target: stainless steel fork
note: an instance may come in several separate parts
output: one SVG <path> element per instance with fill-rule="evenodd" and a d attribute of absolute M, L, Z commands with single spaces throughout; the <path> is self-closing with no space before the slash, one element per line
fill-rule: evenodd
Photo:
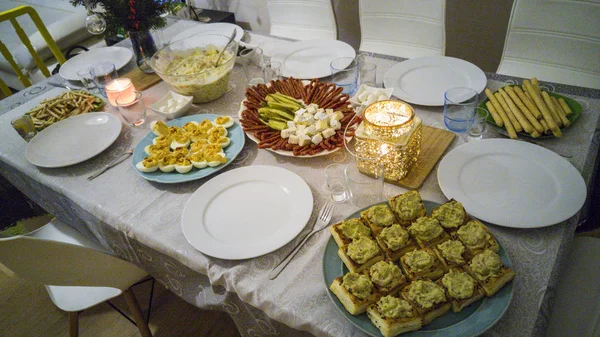
<path fill-rule="evenodd" d="M 276 278 L 280 273 L 295 256 L 308 239 L 313 235 L 318 232 L 328 227 L 332 217 L 334 204 L 330 203 L 326 203 L 321 209 L 315 224 L 311 232 L 289 253 L 269 274 L 269 279 L 272 280 Z"/>

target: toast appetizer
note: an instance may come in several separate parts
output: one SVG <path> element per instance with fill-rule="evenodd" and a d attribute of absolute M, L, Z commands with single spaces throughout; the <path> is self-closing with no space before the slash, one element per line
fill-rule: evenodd
<path fill-rule="evenodd" d="M 436 255 L 443 265 L 445 272 L 452 268 L 458 267 L 464 265 L 466 262 L 466 251 L 464 246 L 461 241 L 457 240 L 448 240 L 434 247 L 434 251 Z"/>
<path fill-rule="evenodd" d="M 351 218 L 330 226 L 329 229 L 332 236 L 339 247 L 349 244 L 352 240 L 356 239 L 361 236 L 371 236 L 371 231 L 361 218 Z"/>
<path fill-rule="evenodd" d="M 443 276 L 444 270 L 441 263 L 437 258 L 435 254 L 431 249 L 424 248 L 422 249 L 418 249 L 407 253 L 400 258 L 400 262 L 406 274 L 412 281 L 420 278 L 427 278 L 435 280 Z"/>
<path fill-rule="evenodd" d="M 474 278 L 462 269 L 458 268 L 453 268 L 440 279 L 437 282 L 446 289 L 446 293 L 451 301 L 453 312 L 459 312 L 464 308 L 484 297 L 484 290 Z"/>
<path fill-rule="evenodd" d="M 484 289 L 486 296 L 491 297 L 506 284 L 512 280 L 515 276 L 515 272 L 508 267 L 504 265 L 499 255 L 491 249 L 485 249 L 484 251 L 476 255 L 464 268 L 469 274 L 475 278 Z"/>
<path fill-rule="evenodd" d="M 490 232 L 488 228 L 479 221 L 475 219 L 473 219 L 456 231 L 456 235 L 458 238 L 465 246 L 468 259 L 472 259 L 475 255 L 486 249 L 490 249 L 497 253 L 499 250 L 499 246 L 497 242 Z"/>
<path fill-rule="evenodd" d="M 361 217 L 368 225 L 375 234 L 383 229 L 399 222 L 390 208 L 387 204 L 378 204 L 380 205 L 375 205 L 367 209 L 361 213 Z"/>
<path fill-rule="evenodd" d="M 337 277 L 330 286 L 329 288 L 338 298 L 349 313 L 353 315 L 357 315 L 365 312 L 367 307 L 371 304 L 376 302 L 380 295 L 376 293 L 374 286 L 367 275 L 350 272 L 341 277 Z"/>
<path fill-rule="evenodd" d="M 448 231 L 452 231 L 457 229 L 465 224 L 469 221 L 469 217 L 461 203 L 453 199 L 452 199 L 447 202 L 434 209 L 432 212 L 431 217 L 437 219 L 442 227 Z"/>
<path fill-rule="evenodd" d="M 407 226 L 411 224 L 415 220 L 420 217 L 427 215 L 424 204 L 418 191 L 414 190 L 415 191 L 409 191 L 393 197 L 388 200 L 392 210 L 398 219 L 400 225 Z"/>
<path fill-rule="evenodd" d="M 379 261 L 365 271 L 379 294 L 383 296 L 397 293 L 407 282 L 407 278 L 399 267 L 391 261 Z"/>
<path fill-rule="evenodd" d="M 402 297 L 411 303 L 416 309 L 422 317 L 422 325 L 426 325 L 433 321 L 436 318 L 443 315 L 450 310 L 451 304 L 448 300 L 444 288 L 430 280 L 415 280 L 401 290 Z"/>
<path fill-rule="evenodd" d="M 421 321 L 421 317 L 413 305 L 404 299 L 393 296 L 383 296 L 378 300 L 376 304 L 369 305 L 367 309 L 367 315 L 370 320 L 380 331 L 384 337 L 392 337 L 403 333 L 420 329 L 422 326 Z"/>
<path fill-rule="evenodd" d="M 411 236 L 415 238 L 420 247 L 424 248 L 429 247 L 434 247 L 439 244 L 450 239 L 449 234 L 445 232 L 437 219 L 427 216 L 417 218 L 408 228 L 408 231 Z"/>
<path fill-rule="evenodd" d="M 394 225 L 384 228 L 375 234 L 375 238 L 389 260 L 395 261 L 408 252 L 419 248 L 415 240 L 411 237 L 410 237 L 408 232 L 405 228 L 398 224 L 394 224 Z"/>
<path fill-rule="evenodd" d="M 338 255 L 350 271 L 355 272 L 360 272 L 368 268 L 377 262 L 384 259 L 384 255 L 377 243 L 370 237 L 360 236 L 347 245 L 339 247 L 338 251 Z"/>

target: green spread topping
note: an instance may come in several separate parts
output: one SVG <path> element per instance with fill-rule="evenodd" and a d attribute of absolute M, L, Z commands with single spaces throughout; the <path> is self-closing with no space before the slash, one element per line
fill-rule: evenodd
<path fill-rule="evenodd" d="M 418 249 L 405 254 L 405 263 L 413 270 L 419 272 L 425 270 L 434 264 L 434 257 L 426 251 Z"/>
<path fill-rule="evenodd" d="M 401 220 L 412 220 L 416 218 L 420 213 L 422 209 L 421 205 L 422 201 L 419 193 L 412 191 L 410 192 L 405 192 L 402 196 L 395 199 L 392 206 L 394 210 L 398 216 Z"/>
<path fill-rule="evenodd" d="M 412 307 L 408 301 L 392 296 L 383 296 L 377 303 L 377 308 L 383 317 L 392 318 L 408 318 L 413 317 Z"/>
<path fill-rule="evenodd" d="M 424 241 L 430 241 L 436 238 L 441 235 L 444 231 L 440 225 L 438 220 L 427 216 L 418 218 L 415 222 L 414 221 L 408 229 L 411 234 L 416 237 Z"/>
<path fill-rule="evenodd" d="M 422 307 L 426 309 L 432 308 L 435 305 L 446 301 L 445 293 L 443 289 L 438 285 L 432 281 L 428 280 L 417 280 L 412 283 L 408 292 L 408 296 L 409 300 L 414 301 Z"/>
<path fill-rule="evenodd" d="M 361 236 L 348 245 L 347 253 L 350 258 L 359 264 L 363 264 L 376 255 L 380 252 L 379 246 L 371 239 L 365 236 Z"/>
<path fill-rule="evenodd" d="M 379 261 L 369 268 L 369 273 L 372 282 L 382 287 L 388 287 L 396 282 L 401 279 L 402 273 L 399 267 L 392 262 Z"/>
<path fill-rule="evenodd" d="M 475 287 L 475 281 L 470 275 L 465 272 L 461 271 L 456 271 L 452 268 L 449 272 L 444 275 L 442 279 L 442 283 L 447 289 L 450 296 L 457 299 L 465 299 L 470 298 L 473 294 Z"/>
<path fill-rule="evenodd" d="M 462 255 L 464 253 L 465 249 L 464 245 L 460 241 L 456 240 L 449 240 L 437 246 L 440 250 L 443 257 L 448 261 L 458 264 L 464 264 L 465 261 Z"/>
<path fill-rule="evenodd" d="M 464 222 L 466 214 L 465 215 L 464 209 L 461 203 L 456 201 L 453 201 L 442 205 L 436 209 L 432 213 L 432 217 L 438 220 L 441 226 L 445 228 L 456 228 Z"/>
<path fill-rule="evenodd" d="M 371 234 L 371 230 L 363 224 L 363 222 L 358 218 L 352 218 L 347 220 L 343 220 L 339 228 L 342 234 L 347 237 L 354 240 L 362 236 L 368 236 Z"/>
<path fill-rule="evenodd" d="M 390 226 L 396 222 L 395 216 L 391 210 L 388 206 L 384 204 L 374 206 L 370 207 L 366 212 L 367 219 L 371 222 L 377 225 L 382 227 L 386 227 Z"/>
<path fill-rule="evenodd" d="M 397 224 L 385 228 L 381 231 L 379 235 L 388 248 L 394 251 L 399 249 L 405 246 L 409 239 L 409 235 L 407 231 L 401 226 Z"/>
<path fill-rule="evenodd" d="M 480 222 L 476 220 L 472 220 L 465 225 L 460 228 L 457 232 L 460 239 L 465 245 L 472 249 L 483 248 L 488 240 L 489 240 L 490 236 L 484 226 Z"/>
<path fill-rule="evenodd" d="M 348 290 L 353 295 L 360 299 L 364 299 L 368 297 L 372 291 L 373 285 L 366 275 L 350 272 L 342 277 L 342 286 Z"/>
<path fill-rule="evenodd" d="M 493 276 L 497 275 L 500 271 L 503 265 L 499 255 L 490 249 L 485 249 L 482 253 L 478 254 L 474 257 L 470 263 L 471 270 L 479 280 L 485 280 Z"/>

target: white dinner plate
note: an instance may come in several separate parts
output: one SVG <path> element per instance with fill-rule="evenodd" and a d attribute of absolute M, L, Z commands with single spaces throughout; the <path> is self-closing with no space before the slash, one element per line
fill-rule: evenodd
<path fill-rule="evenodd" d="M 326 77 L 331 75 L 330 63 L 335 59 L 341 57 L 347 57 L 354 58 L 356 55 L 355 50 L 348 44 L 344 42 L 336 40 L 307 40 L 282 45 L 275 50 L 272 56 L 272 61 L 276 61 L 282 64 L 281 74 L 285 77 L 292 77 L 300 79 L 309 79 Z"/>
<path fill-rule="evenodd" d="M 222 22 L 220 23 L 199 24 L 194 26 L 175 35 L 171 40 L 171 43 L 194 35 L 201 34 L 218 34 L 230 37 L 234 28 L 236 30 L 236 34 L 235 41 L 239 42 L 243 36 L 244 32 L 242 28 L 237 25 L 229 23 Z"/>
<path fill-rule="evenodd" d="M 397 64 L 386 73 L 384 79 L 384 87 L 394 89 L 393 95 L 402 100 L 410 103 L 427 106 L 444 106 L 444 93 L 449 89 L 455 87 L 469 87 L 481 93 L 485 88 L 487 83 L 486 73 L 472 63 L 456 58 L 440 56 L 438 57 L 427 57 L 408 59 Z"/>
<path fill-rule="evenodd" d="M 239 168 L 223 173 L 210 180 L 195 191 L 184 207 L 181 221 L 183 233 L 189 243 L 201 252 L 212 257 L 234 260 L 251 258 L 271 252 L 281 247 L 296 237 L 305 226 L 311 215 L 313 207 L 313 197 L 310 189 L 304 180 L 294 173 L 279 167 L 258 165 Z"/>
<path fill-rule="evenodd" d="M 52 168 L 63 167 L 79 163 L 98 155 L 111 145 L 120 135 L 122 123 L 114 114 L 99 112 L 94 112 L 67 118 L 48 127 L 40 132 L 27 144 L 25 156 L 29 162 L 40 167 Z"/>
<path fill-rule="evenodd" d="M 451 150 L 440 162 L 437 175 L 440 187 L 446 197 L 461 201 L 467 212 L 480 219 L 496 225 L 517 228 L 535 228 L 553 225 L 568 219 L 578 212 L 586 200 L 586 185 L 579 171 L 565 159 L 553 152 L 542 147 L 522 141 L 501 139 L 487 139 L 468 143 Z"/>
<path fill-rule="evenodd" d="M 78 81 L 80 80 L 77 74 L 79 70 L 86 67 L 90 67 L 101 62 L 109 62 L 115 64 L 115 68 L 118 70 L 128 64 L 133 55 L 132 51 L 126 48 L 120 47 L 105 47 L 101 48 L 89 49 L 89 51 L 81 53 L 65 62 L 59 69 L 60 76 L 68 80 Z"/>

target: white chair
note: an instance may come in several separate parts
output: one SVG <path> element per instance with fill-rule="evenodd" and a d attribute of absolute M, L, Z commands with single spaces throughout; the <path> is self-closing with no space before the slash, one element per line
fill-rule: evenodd
<path fill-rule="evenodd" d="M 559 277 L 559 282 L 546 336 L 551 337 L 573 336 L 590 337 L 600 337 L 600 238 L 581 236 L 576 236 L 573 243 L 573 247 L 570 253 L 566 267 Z"/>
<path fill-rule="evenodd" d="M 513 6 L 502 57 L 497 73 L 525 78 L 536 77 L 541 80 L 600 89 L 600 3 L 596 1 L 547 1 L 515 0 Z"/>
<path fill-rule="evenodd" d="M 78 335 L 78 313 L 86 309 L 109 300 L 118 296 L 123 295 L 132 313 L 134 321 L 143 337 L 151 337 L 152 335 L 131 287 L 149 276 L 145 271 L 130 263 L 107 253 L 101 245 L 87 238 L 72 228 L 55 219 L 42 227 L 26 235 L 4 238 L 0 238 L 0 262 L 18 275 L 44 284 L 54 304 L 68 313 L 70 336 L 74 337 Z"/>
<path fill-rule="evenodd" d="M 337 40 L 337 26 L 331 0 L 267 0 L 266 2 L 269 15 L 270 25 L 270 34 L 276 36 L 284 37 L 299 40 L 326 39 Z"/>
<path fill-rule="evenodd" d="M 364 51 L 410 58 L 433 56 L 443 56 L 445 52 L 445 0 L 422 0 L 418 1 L 408 0 L 397 0 L 393 1 L 383 0 L 359 0 L 359 9 L 361 36 L 360 50 Z"/>

